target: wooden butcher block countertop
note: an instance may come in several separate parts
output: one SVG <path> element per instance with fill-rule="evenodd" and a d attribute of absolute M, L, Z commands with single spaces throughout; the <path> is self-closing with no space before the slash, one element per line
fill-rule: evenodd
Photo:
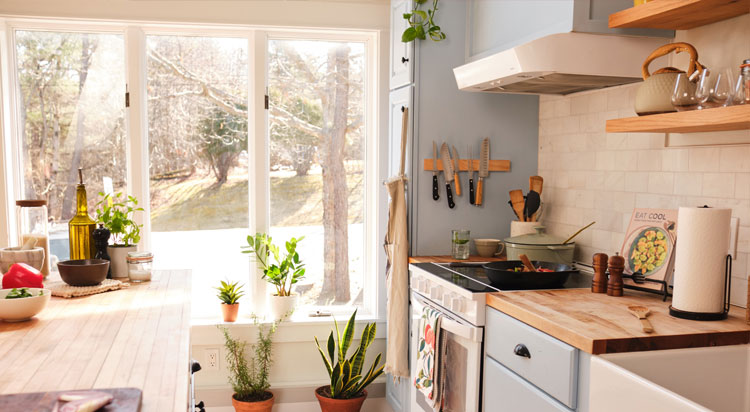
<path fill-rule="evenodd" d="M 89 296 L 67 299 L 53 297 L 46 308 L 32 320 L 18 323 L 0 323 L 0 394 L 133 387 L 143 390 L 141 412 L 186 411 L 188 406 L 190 307 L 190 271 L 155 271 L 152 281 L 132 285 L 128 288 Z"/>
<path fill-rule="evenodd" d="M 727 321 L 694 321 L 676 318 L 669 315 L 669 301 L 664 302 L 658 296 L 626 289 L 624 297 L 612 297 L 605 294 L 591 293 L 590 289 L 569 289 L 565 290 L 544 290 L 489 293 L 486 299 L 488 305 L 535 328 L 588 353 L 597 354 L 744 344 L 750 342 L 750 326 L 745 321 L 745 310 L 732 305 Z M 642 332 L 640 321 L 626 309 L 630 305 L 640 305 L 648 307 L 652 313 L 648 317 L 655 331 L 649 334 Z"/>

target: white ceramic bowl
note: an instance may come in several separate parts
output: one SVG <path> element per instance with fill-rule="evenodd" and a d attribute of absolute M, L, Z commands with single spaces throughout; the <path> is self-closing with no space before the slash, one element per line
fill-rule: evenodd
<path fill-rule="evenodd" d="M 0 319 L 6 322 L 18 322 L 28 320 L 42 311 L 47 305 L 51 297 L 51 291 L 48 289 L 32 288 L 28 288 L 30 294 L 32 294 L 32 297 L 13 299 L 5 299 L 6 295 L 10 293 L 12 289 L 4 289 L 0 290 Z M 43 291 L 43 295 L 39 296 L 39 291 Z"/>

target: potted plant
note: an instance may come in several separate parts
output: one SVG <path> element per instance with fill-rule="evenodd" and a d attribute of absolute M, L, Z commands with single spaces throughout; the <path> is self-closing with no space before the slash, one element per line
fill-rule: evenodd
<path fill-rule="evenodd" d="M 104 225 L 111 233 L 112 244 L 107 247 L 111 262 L 112 278 L 123 278 L 128 277 L 128 271 L 126 259 L 128 253 L 136 251 L 137 244 L 140 240 L 140 230 L 142 226 L 137 224 L 133 219 L 135 212 L 145 210 L 137 206 L 139 201 L 131 195 L 122 200 L 123 193 L 118 192 L 113 196 L 99 192 L 99 195 L 104 197 L 97 203 L 96 220 Z"/>
<path fill-rule="evenodd" d="M 376 334 L 376 323 L 369 323 L 364 327 L 360 343 L 350 358 L 346 357 L 353 338 L 355 320 L 357 311 L 355 310 L 344 329 L 340 335 L 338 325 L 334 319 L 335 330 L 337 335 L 337 339 L 335 343 L 333 330 L 329 336 L 327 344 L 327 355 L 322 349 L 316 336 L 315 341 L 330 378 L 330 385 L 325 385 L 316 389 L 315 393 L 323 412 L 359 412 L 367 396 L 366 387 L 383 373 L 384 364 L 378 367 L 382 354 L 378 354 L 374 362 L 367 372 L 363 374 L 363 365 L 367 349 L 374 339 Z"/>
<path fill-rule="evenodd" d="M 279 247 L 272 243 L 272 238 L 263 233 L 257 233 L 256 236 L 247 236 L 248 245 L 241 248 L 246 249 L 242 253 L 254 253 L 263 270 L 263 278 L 275 287 L 276 293 L 272 295 L 269 301 L 269 308 L 272 319 L 280 319 L 291 314 L 299 296 L 291 291 L 292 286 L 305 276 L 305 268 L 296 250 L 298 242 L 305 238 L 293 238 L 285 243 L 286 254 L 282 257 Z M 272 255 L 275 263 L 268 262 Z"/>
<path fill-rule="evenodd" d="M 229 375 L 229 380 L 234 392 L 232 402 L 236 412 L 271 412 L 274 401 L 274 395 L 270 391 L 269 372 L 272 361 L 272 338 L 281 320 L 275 321 L 267 332 L 255 317 L 255 324 L 258 329 L 257 341 L 249 347 L 254 356 L 250 358 L 247 357 L 247 343 L 232 337 L 227 328 L 221 328 L 225 338 L 226 358 Z"/>
<path fill-rule="evenodd" d="M 235 282 L 231 283 L 223 281 L 220 281 L 220 286 L 214 288 L 219 292 L 217 296 L 221 302 L 222 313 L 224 322 L 234 322 L 237 318 L 239 306 L 239 299 L 245 294 L 242 290 L 243 285 L 239 285 L 239 282 Z"/>

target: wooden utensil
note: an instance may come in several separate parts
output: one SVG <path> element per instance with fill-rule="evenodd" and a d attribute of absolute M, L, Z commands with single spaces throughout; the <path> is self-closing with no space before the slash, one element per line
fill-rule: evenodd
<path fill-rule="evenodd" d="M 523 215 L 524 206 L 525 202 L 522 190 L 513 190 L 509 192 L 509 194 L 512 208 L 520 221 L 525 221 Z"/>
<path fill-rule="evenodd" d="M 525 269 L 524 271 L 536 272 L 537 270 L 526 254 L 522 254 L 518 256 L 520 260 L 521 260 L 524 265 Z"/>
<path fill-rule="evenodd" d="M 596 223 L 594 220 L 593 222 L 592 222 L 580 229 L 563 242 L 563 244 L 567 244 L 569 242 L 583 231 Z"/>
<path fill-rule="evenodd" d="M 528 222 L 534 221 L 533 217 L 539 208 L 541 201 L 538 192 L 532 191 L 528 191 L 526 198 L 524 206 L 524 220 Z"/>
<path fill-rule="evenodd" d="M 643 332 L 650 333 L 654 331 L 652 326 L 650 322 L 647 317 L 651 311 L 646 307 L 638 305 L 631 305 L 627 307 L 631 313 L 640 319 L 642 326 Z"/>
<path fill-rule="evenodd" d="M 531 176 L 529 179 L 529 189 L 530 191 L 534 191 L 540 194 L 541 195 L 543 187 L 543 178 L 540 176 Z"/>

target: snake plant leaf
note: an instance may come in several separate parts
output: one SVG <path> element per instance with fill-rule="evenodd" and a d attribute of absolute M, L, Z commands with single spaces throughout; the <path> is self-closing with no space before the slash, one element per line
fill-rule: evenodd
<path fill-rule="evenodd" d="M 341 376 L 339 376 L 334 386 L 331 391 L 333 396 L 334 392 L 338 397 L 342 393 L 343 385 L 343 381 Z M 335 392 L 334 390 L 335 387 Z"/>
<path fill-rule="evenodd" d="M 347 323 L 343 333 L 343 341 L 339 343 L 341 347 L 339 361 L 343 361 L 345 358 L 352 341 L 354 333 L 355 321 L 357 310 L 355 310 Z"/>
<path fill-rule="evenodd" d="M 362 377 L 361 375 L 356 375 L 351 378 L 349 382 L 345 385 L 342 391 L 342 396 L 345 398 L 349 398 L 354 396 L 358 393 L 353 393 L 353 389 L 354 389 L 358 386 L 360 381 Z"/>
<path fill-rule="evenodd" d="M 337 363 L 333 368 L 331 376 L 331 387 L 332 393 L 337 381 L 341 378 L 341 364 Z"/>
<path fill-rule="evenodd" d="M 342 341 L 341 334 L 339 330 L 338 324 L 335 318 L 334 319 L 334 323 L 338 345 L 338 361 L 340 362 L 344 357 L 344 356 L 341 349 L 342 349 Z"/>
<path fill-rule="evenodd" d="M 350 361 L 345 360 L 343 361 L 342 374 L 342 381 L 346 386 L 349 382 L 349 378 L 350 380 L 352 370 Z"/>
<path fill-rule="evenodd" d="M 325 365 L 330 379 L 332 372 L 332 367 L 330 362 L 326 356 L 325 355 L 318 341 L 317 337 L 315 337 L 315 341 L 317 345 L 319 351 Z"/>
<path fill-rule="evenodd" d="M 329 358 L 331 362 L 333 362 L 335 358 L 335 344 L 333 334 L 333 332 L 331 332 L 328 339 L 328 348 Z"/>
<path fill-rule="evenodd" d="M 358 393 L 378 377 L 382 374 L 385 365 L 381 365 L 379 368 L 375 369 L 381 359 L 381 354 L 378 354 L 376 358 L 368 372 L 365 377 L 361 382 L 356 393 Z"/>

